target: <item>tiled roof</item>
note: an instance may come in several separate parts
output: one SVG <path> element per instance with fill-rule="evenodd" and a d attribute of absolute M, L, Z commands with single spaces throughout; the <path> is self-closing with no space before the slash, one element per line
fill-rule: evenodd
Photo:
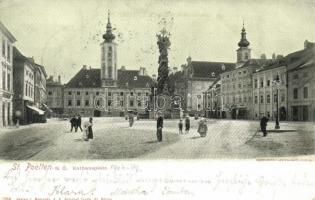
<path fill-rule="evenodd" d="M 268 65 L 263 66 L 259 69 L 256 71 L 262 71 L 271 69 L 283 66 L 287 66 L 288 67 L 288 71 L 293 70 L 294 70 L 306 67 L 313 65 L 314 67 L 315 63 L 315 47 L 314 43 L 313 43 L 308 42 L 308 47 L 298 51 L 289 54 L 283 58 L 279 59 L 276 60 Z"/>
<path fill-rule="evenodd" d="M 302 68 L 309 66 L 313 64 L 314 66 L 315 59 L 315 46 L 313 45 L 311 46 L 308 47 L 310 48 L 306 48 L 300 51 L 294 52 L 286 56 L 285 59 L 288 67 L 288 71 L 294 70 Z"/>
<path fill-rule="evenodd" d="M 154 82 L 152 78 L 146 75 L 139 75 L 139 71 L 137 70 L 118 70 L 118 87 L 123 88 L 150 88 L 151 86 Z"/>
<path fill-rule="evenodd" d="M 99 69 L 84 69 L 82 68 L 66 85 L 66 87 L 73 88 L 97 88 L 101 87 L 101 70 Z M 118 77 L 117 86 L 120 88 L 146 88 L 146 87 L 150 88 L 150 87 L 153 82 L 152 78 L 146 75 L 139 75 L 139 71 L 137 70 L 118 70 Z"/>
<path fill-rule="evenodd" d="M 96 88 L 101 87 L 101 76 L 100 78 L 101 70 L 99 69 L 86 69 L 82 68 L 66 85 L 66 87 L 71 88 Z"/>
<path fill-rule="evenodd" d="M 258 69 L 256 68 L 258 68 L 268 65 L 272 64 L 272 63 L 276 61 L 272 59 L 251 59 L 247 61 L 240 67 L 239 68 L 249 67 L 248 66 Z"/>
<path fill-rule="evenodd" d="M 26 60 L 29 61 L 29 58 L 25 57 L 14 45 L 13 50 L 13 56 L 15 60 L 24 60 L 22 61 Z"/>
<path fill-rule="evenodd" d="M 235 68 L 235 64 L 233 63 L 215 62 L 194 61 L 192 61 L 193 77 L 196 78 L 214 78 L 218 77 L 218 75 L 226 71 L 228 71 Z M 224 70 L 222 69 L 225 68 Z"/>

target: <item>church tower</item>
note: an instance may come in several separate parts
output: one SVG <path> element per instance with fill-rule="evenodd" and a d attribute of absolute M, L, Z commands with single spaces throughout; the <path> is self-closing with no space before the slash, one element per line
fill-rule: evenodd
<path fill-rule="evenodd" d="M 248 48 L 249 44 L 250 44 L 246 38 L 246 32 L 244 27 L 244 23 L 243 21 L 243 26 L 241 34 L 241 39 L 238 44 L 239 48 L 237 50 L 237 64 L 240 65 L 244 63 L 250 59 L 251 59 L 251 49 Z"/>
<path fill-rule="evenodd" d="M 115 36 L 112 32 L 112 28 L 110 20 L 110 12 L 108 12 L 108 22 L 106 28 L 106 32 L 103 36 L 104 41 L 101 44 L 101 75 L 102 87 L 113 87 L 117 86 L 117 43 L 114 42 L 115 38 Z"/>

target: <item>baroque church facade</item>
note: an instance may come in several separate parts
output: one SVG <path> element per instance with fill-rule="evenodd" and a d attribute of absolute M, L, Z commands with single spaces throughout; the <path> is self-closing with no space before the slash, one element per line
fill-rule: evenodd
<path fill-rule="evenodd" d="M 78 73 L 64 86 L 63 95 L 64 114 L 71 115 L 79 114 L 88 117 L 92 116 L 96 117 L 103 116 L 124 116 L 126 112 L 133 111 L 140 115 L 148 115 L 147 106 L 152 85 L 154 81 L 151 77 L 147 75 L 146 69 L 142 67 L 138 70 L 128 70 L 124 65 L 118 70 L 117 47 L 118 45 L 115 40 L 115 36 L 112 31 L 112 26 L 110 21 L 110 17 L 108 14 L 108 22 L 106 28 L 106 32 L 103 36 L 104 41 L 100 44 L 101 52 L 101 68 L 92 68 L 84 65 Z"/>

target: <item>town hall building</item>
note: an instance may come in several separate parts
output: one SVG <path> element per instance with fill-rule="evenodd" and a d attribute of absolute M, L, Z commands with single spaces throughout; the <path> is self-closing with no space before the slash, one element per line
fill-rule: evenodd
<path fill-rule="evenodd" d="M 110 16 L 108 16 L 108 22 L 106 28 L 106 32 L 103 36 L 104 41 L 101 44 L 101 68 L 94 68 L 84 65 L 81 69 L 64 87 L 64 113 L 70 115 L 92 116 L 96 117 L 101 116 L 122 116 L 126 114 L 126 112 L 133 111 L 140 115 L 148 115 L 147 106 L 152 85 L 154 81 L 151 77 L 147 75 L 146 69 L 142 67 L 138 70 L 128 70 L 124 65 L 118 70 L 117 53 L 117 44 L 115 41 L 115 36 L 112 32 L 112 28 L 110 20 Z"/>

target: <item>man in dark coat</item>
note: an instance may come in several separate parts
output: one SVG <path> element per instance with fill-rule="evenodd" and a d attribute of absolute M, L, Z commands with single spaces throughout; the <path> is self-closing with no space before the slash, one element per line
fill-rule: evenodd
<path fill-rule="evenodd" d="M 81 126 L 82 122 L 81 117 L 82 116 L 78 115 L 77 122 L 77 128 L 81 128 L 80 129 L 82 133 L 82 127 Z"/>
<path fill-rule="evenodd" d="M 189 116 L 186 116 L 185 123 L 185 134 L 188 134 L 190 129 L 190 120 Z"/>
<path fill-rule="evenodd" d="M 269 120 L 267 117 L 263 116 L 260 121 L 260 124 L 261 130 L 263 133 L 263 137 L 266 137 L 267 135 L 266 126 L 267 128 L 267 123 Z"/>
<path fill-rule="evenodd" d="M 70 120 L 71 128 L 70 132 L 72 132 L 72 131 L 74 127 L 76 131 L 76 119 L 74 115 Z"/>
<path fill-rule="evenodd" d="M 157 125 L 157 138 L 158 142 L 161 142 L 162 140 L 162 134 L 163 124 L 163 120 L 162 113 L 160 112 L 158 112 Z"/>

